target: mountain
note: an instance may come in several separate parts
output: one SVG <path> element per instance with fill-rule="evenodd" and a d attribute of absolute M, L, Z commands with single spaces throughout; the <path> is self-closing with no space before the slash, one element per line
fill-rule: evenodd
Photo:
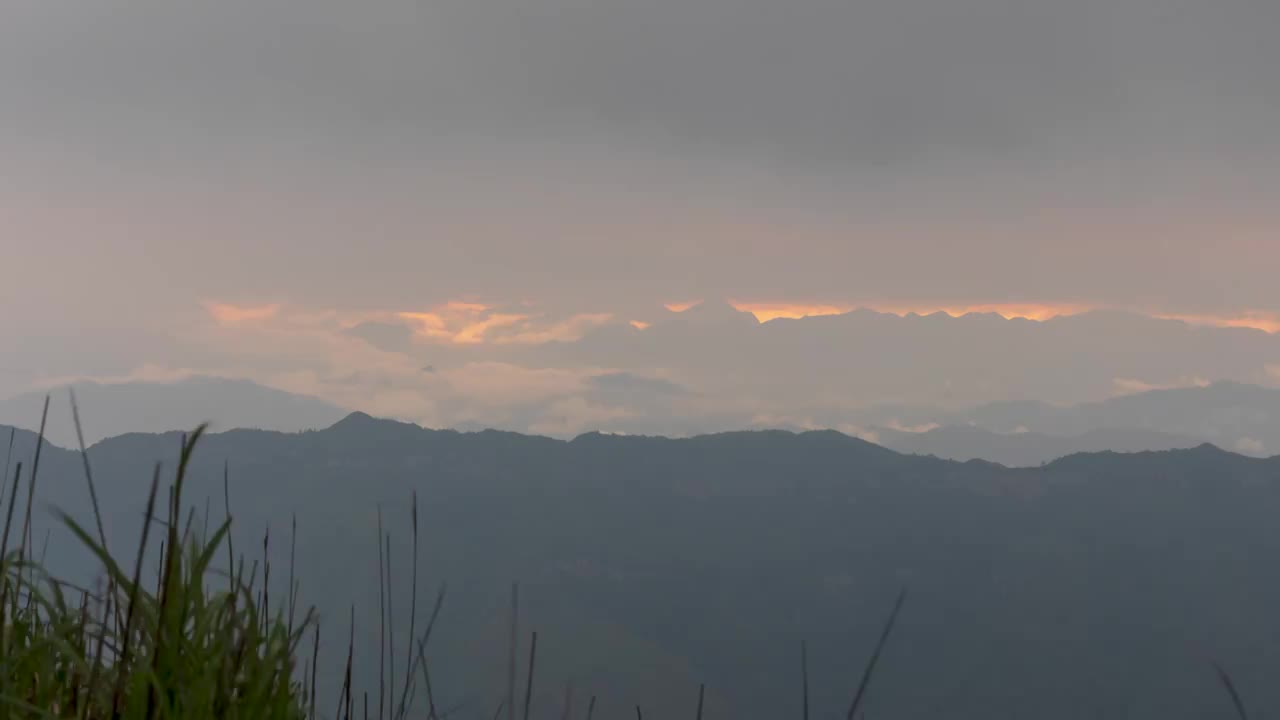
<path fill-rule="evenodd" d="M 192 429 L 202 421 L 209 421 L 215 429 L 248 428 L 290 431 L 328 427 L 345 415 L 346 411 L 320 400 L 270 388 L 245 380 L 198 376 L 172 383 L 143 382 L 105 383 L 86 382 L 15 396 L 0 402 L 0 422 L 32 430 L 38 429 L 45 396 L 50 395 L 50 409 L 46 437 L 55 444 L 75 448 L 77 441 L 67 391 L 74 388 L 81 410 L 86 443 L 92 444 L 107 437 L 133 432 L 157 432 L 177 428 Z"/>
<path fill-rule="evenodd" d="M 942 413 L 938 416 L 948 423 L 969 424 L 1003 433 L 1022 430 L 1057 435 L 1073 435 L 1107 429 L 1137 430 L 1205 439 L 1225 448 L 1251 455 L 1264 455 L 1280 452 L 1280 390 L 1235 382 L 1218 382 L 1204 386 L 1155 390 L 1116 397 L 1101 401 L 1063 407 L 1040 403 L 996 403 L 957 413 Z"/>
<path fill-rule="evenodd" d="M 910 432 L 888 428 L 874 428 L 866 437 L 884 446 L 905 454 L 931 455 L 946 459 L 962 461 L 980 459 L 1012 467 L 1035 466 L 1073 454 L 1112 451 L 1127 453 L 1195 447 L 1205 441 L 1185 436 L 1138 429 L 1095 429 L 1076 435 L 1051 435 L 1035 432 L 1000 433 L 974 426 L 955 425 L 936 428 L 923 432 Z"/>
<path fill-rule="evenodd" d="M 740 432 L 681 439 L 586 434 L 567 442 L 512 433 L 436 431 L 355 414 L 324 430 L 295 433 L 235 430 L 203 438 L 182 494 L 196 529 L 221 521 L 226 468 L 236 551 L 271 563 L 272 600 L 286 596 L 291 518 L 297 513 L 296 570 L 304 601 L 318 604 L 322 619 L 321 683 L 339 684 L 351 606 L 356 607 L 356 684 L 377 688 L 379 524 L 388 528 L 396 637 L 406 632 L 410 592 L 410 497 L 417 493 L 421 552 L 420 623 L 440 582 L 449 583 L 444 612 L 430 648 L 436 699 L 463 720 L 491 717 L 504 687 L 510 582 L 520 581 L 522 656 L 531 630 L 539 633 L 534 718 L 558 716 L 564 684 L 599 695 L 599 718 L 629 718 L 637 702 L 654 718 L 690 713 L 699 682 L 708 686 L 708 717 L 777 718 L 797 712 L 799 641 L 808 640 L 813 709 L 821 717 L 843 712 L 895 594 L 906 585 L 911 594 L 869 692 L 868 716 L 988 718 L 993 716 L 1059 719 L 1116 713 L 1132 718 L 1195 718 L 1231 712 L 1208 659 L 1227 666 L 1250 707 L 1280 707 L 1280 685 L 1273 683 L 1279 645 L 1280 459 L 1254 459 L 1207 446 L 1161 452 L 1080 454 L 1028 469 L 910 456 L 834 432 Z M 172 473 L 182 435 L 175 432 L 108 438 L 88 450 L 112 552 L 132 558 L 153 463 Z M 35 538 L 52 527 L 51 505 L 92 523 L 78 454 L 49 445 L 40 459 Z M 47 562 L 75 574 L 90 565 L 64 532 L 53 528 Z"/>

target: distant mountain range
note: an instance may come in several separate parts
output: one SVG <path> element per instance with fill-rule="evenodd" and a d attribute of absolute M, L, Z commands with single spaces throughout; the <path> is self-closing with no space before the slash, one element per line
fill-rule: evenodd
<path fill-rule="evenodd" d="M 931 455 L 946 459 L 964 461 L 979 459 L 1016 467 L 1040 465 L 1073 454 L 1113 451 L 1126 453 L 1190 448 L 1202 444 L 1204 440 L 1167 433 L 1136 429 L 1092 430 L 1076 435 L 1052 435 L 1035 432 L 999 433 L 978 427 L 957 425 L 936 428 L 923 432 L 908 432 L 886 428 L 876 428 L 866 434 L 865 438 L 904 454 Z"/>
<path fill-rule="evenodd" d="M 271 558 L 272 600 L 285 596 L 291 516 L 298 516 L 297 556 L 304 601 L 318 603 L 323 620 L 321 678 L 338 685 L 350 607 L 357 607 L 357 683 L 377 686 L 378 522 L 391 531 L 395 628 L 404 632 L 409 602 L 409 497 L 419 495 L 424 613 L 439 582 L 450 584 L 441 625 L 431 644 L 436 699 L 463 720 L 491 718 L 504 686 L 509 583 L 521 582 L 522 630 L 540 633 L 535 717 L 556 715 L 566 681 L 600 697 L 600 718 L 628 718 L 637 702 L 654 718 L 690 713 L 699 682 L 708 686 L 708 717 L 778 718 L 798 712 L 798 643 L 809 641 L 813 709 L 818 717 L 843 712 L 893 595 L 905 584 L 911 595 L 870 692 L 867 715 L 912 718 L 1036 717 L 1054 720 L 1112 713 L 1163 720 L 1228 715 L 1231 710 L 1208 660 L 1224 663 L 1251 707 L 1280 707 L 1280 685 L 1274 682 L 1280 599 L 1280 459 L 1252 459 L 1207 445 L 1166 452 L 1078 454 L 1025 470 L 902 454 L 835 432 L 746 432 L 673 439 L 586 434 L 569 442 L 502 432 L 437 431 L 353 414 L 325 430 L 296 433 L 237 430 L 208 436 L 195 455 L 184 495 L 196 528 L 221 519 L 226 467 L 236 550 L 252 563 Z M 176 432 L 107 438 L 89 451 L 113 552 L 132 558 L 154 461 L 171 473 L 181 439 Z M 91 523 L 78 454 L 49 445 L 40 460 L 35 539 L 45 536 L 53 505 Z M 63 531 L 54 531 L 47 545 L 49 563 L 65 569 L 89 566 Z M 12 460 L 32 464 L 34 436 L 18 431 Z M 0 428 L 0 453 L 7 453 L 8 432 Z"/>
<path fill-rule="evenodd" d="M 1001 402 L 958 411 L 920 406 L 883 405 L 859 411 L 814 413 L 807 426 L 731 413 L 703 416 L 679 414 L 683 407 L 664 404 L 698 398 L 694 392 L 668 381 L 617 372 L 591 378 L 591 402 L 647 408 L 647 412 L 605 421 L 605 427 L 635 434 L 660 434 L 664 426 L 685 436 L 734 429 L 778 428 L 799 431 L 812 427 L 835 428 L 904 453 L 929 455 L 958 460 L 981 459 L 1012 466 L 1037 465 L 1078 452 L 1162 450 L 1191 447 L 1207 442 L 1241 454 L 1263 457 L 1280 452 L 1280 390 L 1225 381 L 1200 387 L 1152 390 L 1074 406 L 1058 406 L 1042 402 Z M 211 421 L 215 431 L 238 428 L 292 431 L 326 428 L 348 412 L 321 400 L 261 386 L 245 380 L 199 377 L 173 383 L 76 384 L 88 443 L 130 432 L 154 432 Z M 0 401 L 0 422 L 33 430 L 38 427 L 45 392 L 35 392 Z M 52 390 L 48 438 L 66 448 L 76 446 L 66 386 Z M 475 431 L 487 426 L 474 421 L 458 428 Z"/>
<path fill-rule="evenodd" d="M 947 457 L 958 453 L 993 459 L 983 446 L 1045 445 L 1038 435 L 1056 436 L 1054 443 L 1071 451 L 1155 449 L 1182 447 L 1198 442 L 1210 442 L 1232 451 L 1261 456 L 1280 452 L 1280 390 L 1232 382 L 1220 382 L 1198 387 L 1154 390 L 1073 406 L 1058 406 L 1042 402 L 1009 402 L 988 404 L 959 412 L 919 407 L 885 406 L 859 413 L 855 421 L 869 426 L 945 427 L 947 436 L 910 440 L 890 431 L 884 435 L 889 446 L 905 448 L 950 448 Z M 979 428 L 1011 437 L 994 438 L 972 433 L 967 446 L 953 426 Z"/>
<path fill-rule="evenodd" d="M 348 412 L 323 401 L 270 388 L 245 380 L 214 377 L 194 377 L 173 383 L 145 382 L 102 383 L 86 382 L 23 394 L 0 401 L 0 423 L 33 430 L 38 428 L 45 396 L 50 396 L 50 411 L 46 436 L 55 444 L 70 448 L 77 444 L 68 391 L 74 388 L 80 407 L 86 443 L 91 444 L 110 436 L 133 432 L 161 432 L 177 428 L 193 428 L 201 422 L 210 422 L 214 429 L 250 428 L 285 431 L 325 428 L 338 421 Z"/>

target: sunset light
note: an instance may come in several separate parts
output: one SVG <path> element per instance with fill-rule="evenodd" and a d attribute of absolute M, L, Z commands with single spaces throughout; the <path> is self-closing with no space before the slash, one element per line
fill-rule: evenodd
<path fill-rule="evenodd" d="M 695 301 L 665 303 L 664 307 L 669 311 L 675 313 L 682 313 L 702 303 L 701 299 Z"/>

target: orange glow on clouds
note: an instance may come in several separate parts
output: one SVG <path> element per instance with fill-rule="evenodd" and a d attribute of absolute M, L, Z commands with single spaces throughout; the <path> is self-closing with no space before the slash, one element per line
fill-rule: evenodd
<path fill-rule="evenodd" d="M 457 301 L 448 301 L 445 306 L 449 311 L 464 312 L 481 313 L 490 309 L 489 306 L 480 303 Z"/>
<path fill-rule="evenodd" d="M 668 311 L 676 313 L 682 313 L 702 303 L 701 299 L 696 301 L 680 302 L 674 302 L 665 304 L 664 306 Z"/>
<path fill-rule="evenodd" d="M 769 303 L 732 301 L 731 305 L 740 311 L 752 313 L 760 323 L 779 318 L 793 319 L 844 314 L 858 308 L 904 317 L 910 314 L 925 316 L 941 312 L 952 317 L 961 317 L 967 314 L 995 314 L 1006 319 L 1024 319 L 1043 322 L 1054 318 L 1076 315 L 1099 309 L 1104 306 L 1069 303 L 1004 303 L 940 305 L 936 304 L 866 304 L 862 305 L 823 303 Z M 1261 330 L 1270 333 L 1280 333 L 1280 313 L 1259 311 L 1243 312 L 1237 315 L 1175 314 L 1134 310 L 1139 314 L 1161 319 L 1177 320 L 1193 325 L 1233 328 L 1245 328 Z"/>
<path fill-rule="evenodd" d="M 755 303 L 730 301 L 731 306 L 741 312 L 748 312 L 754 315 L 760 323 L 779 318 L 796 319 L 807 317 L 824 316 L 846 314 L 855 308 L 850 305 L 775 303 Z"/>
<path fill-rule="evenodd" d="M 416 333 L 422 337 L 460 344 L 476 344 L 484 342 L 489 331 L 514 325 L 526 319 L 525 315 L 509 313 L 494 313 L 486 315 L 489 307 L 480 303 L 460 302 L 450 302 L 426 312 L 399 312 L 398 317 L 414 324 Z"/>
<path fill-rule="evenodd" d="M 940 306 L 930 305 L 887 307 L 876 307 L 870 308 L 878 311 L 903 316 L 910 314 L 927 315 L 941 312 L 952 317 L 961 317 L 968 314 L 995 314 L 1006 319 L 1024 319 L 1036 321 L 1046 321 L 1054 318 L 1080 314 L 1095 309 L 1093 306 L 1074 304 L 1055 304 L 1010 303 L 1006 304 L 983 304 Z"/>
<path fill-rule="evenodd" d="M 524 323 L 520 329 L 513 334 L 500 335 L 492 340 L 501 344 L 539 344 L 551 342 L 568 342 L 578 340 L 590 330 L 611 321 L 614 315 L 607 313 L 584 314 L 571 315 L 568 319 L 547 325 Z"/>
<path fill-rule="evenodd" d="M 465 345 L 533 345 L 552 342 L 574 342 L 594 329 L 615 321 L 615 316 L 608 313 L 584 313 L 550 318 L 526 305 L 506 308 L 470 301 L 449 301 L 421 311 L 391 312 L 349 312 L 287 308 L 280 304 L 248 305 L 220 302 L 204 302 L 203 307 L 217 327 L 228 329 L 250 329 L 255 332 L 306 329 L 312 331 L 335 325 L 345 329 L 366 321 L 405 322 L 420 341 Z M 1040 322 L 1083 313 L 1106 306 L 1065 303 L 910 304 L 860 304 L 833 302 L 765 302 L 729 301 L 738 311 L 751 313 L 759 322 L 845 314 L 859 308 L 897 316 L 943 314 L 956 318 L 972 313 L 994 314 L 1006 319 L 1023 319 Z M 1204 327 L 1247 328 L 1280 335 L 1280 312 L 1246 311 L 1234 314 L 1178 313 L 1132 310 L 1137 314 Z M 678 314 L 698 305 L 701 301 L 666 303 L 667 310 Z M 627 323 L 638 330 L 647 330 L 653 323 L 634 319 Z"/>
<path fill-rule="evenodd" d="M 487 305 L 469 302 L 451 302 L 424 312 L 399 312 L 397 317 L 412 324 L 418 337 L 455 344 L 479 344 L 489 342 L 499 344 L 537 344 L 559 341 L 563 342 L 577 340 L 591 329 L 611 321 L 613 316 L 607 313 L 582 313 L 557 321 L 548 321 L 529 314 L 498 311 Z"/>
<path fill-rule="evenodd" d="M 205 306 L 206 310 L 218 325 L 225 326 L 236 326 L 247 323 L 264 321 L 274 318 L 279 312 L 282 307 L 278 304 L 272 304 L 260 306 L 240 306 L 232 304 L 208 302 Z"/>
<path fill-rule="evenodd" d="M 1194 325 L 1203 325 L 1230 328 L 1243 328 L 1260 330 L 1269 333 L 1280 333 L 1280 313 L 1256 311 L 1249 311 L 1236 316 L 1227 316 L 1196 314 L 1153 314 L 1158 318 L 1182 321 Z"/>
<path fill-rule="evenodd" d="M 526 319 L 526 315 L 495 313 L 479 321 L 466 325 L 453 336 L 452 341 L 461 344 L 474 344 L 484 342 L 486 338 L 486 334 L 491 330 L 512 326 Z"/>
<path fill-rule="evenodd" d="M 1006 319 L 1018 318 L 1041 321 L 1061 316 L 1078 314 L 1093 309 L 1088 306 L 1065 304 L 990 304 L 968 305 L 864 305 L 817 303 L 759 303 L 734 301 L 731 306 L 740 311 L 752 313 L 761 323 L 780 318 L 793 319 L 844 314 L 860 307 L 877 312 L 903 316 L 910 314 L 927 315 L 942 312 L 954 318 L 973 313 L 994 313 Z"/>

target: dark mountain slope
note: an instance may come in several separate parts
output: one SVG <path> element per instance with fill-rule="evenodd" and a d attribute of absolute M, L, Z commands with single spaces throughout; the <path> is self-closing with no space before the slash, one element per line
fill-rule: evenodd
<path fill-rule="evenodd" d="M 1205 658 L 1224 661 L 1254 707 L 1280 707 L 1280 689 L 1272 681 L 1280 660 L 1280 575 L 1280 461 L 1245 458 L 1209 446 L 1159 453 L 1075 455 L 1031 470 L 903 455 L 836 433 L 737 433 L 681 439 L 584 435 L 569 443 L 508 433 L 433 431 L 354 414 L 327 430 L 289 434 L 242 430 L 209 436 L 199 449 L 185 496 L 200 516 L 222 517 L 222 472 L 228 463 L 237 550 L 261 557 L 263 531 L 271 527 L 272 582 L 283 576 L 290 515 L 299 517 L 298 567 L 305 598 L 319 604 L 326 620 L 325 647 L 342 644 L 349 605 L 358 607 L 357 682 L 376 684 L 378 507 L 392 535 L 396 627 L 407 627 L 409 497 L 419 495 L 423 583 L 451 585 L 441 630 L 432 641 L 433 675 L 442 704 L 483 697 L 458 717 L 490 718 L 502 694 L 506 599 L 512 579 L 522 582 L 523 629 L 540 631 L 539 685 L 534 716 L 553 717 L 566 679 L 601 696 L 601 718 L 626 717 L 638 701 L 656 718 L 689 712 L 699 681 L 712 687 L 716 717 L 777 718 L 796 712 L 798 641 L 810 641 L 816 714 L 842 713 L 887 607 L 900 585 L 912 588 L 907 609 L 871 691 L 868 715 L 1073 718 L 1101 713 L 1138 718 L 1192 718 L 1227 710 Z M 131 553 L 153 461 L 172 467 L 180 436 L 173 434 L 112 437 L 90 449 L 114 553 Z M 88 518 L 83 479 L 75 454 L 50 448 L 38 490 L 42 532 L 52 503 Z M 53 535 L 49 560 L 74 568 L 77 555 L 63 533 Z M 326 669 L 334 679 L 341 659 L 335 650 Z"/>

